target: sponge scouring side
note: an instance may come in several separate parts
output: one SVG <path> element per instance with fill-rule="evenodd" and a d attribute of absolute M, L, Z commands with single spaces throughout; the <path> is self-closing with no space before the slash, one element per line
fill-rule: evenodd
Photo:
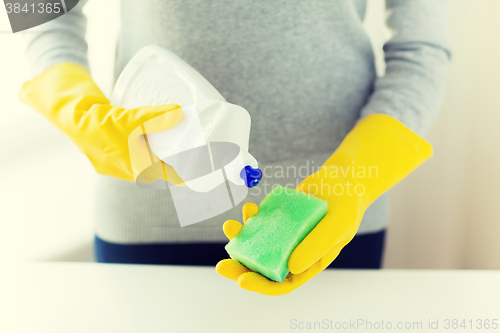
<path fill-rule="evenodd" d="M 276 186 L 260 204 L 258 213 L 249 219 L 239 233 L 225 247 L 231 258 L 236 260 L 248 268 L 261 274 L 274 281 L 282 282 L 289 272 L 288 267 L 288 260 L 292 252 L 298 245 L 312 230 L 325 215 L 327 211 L 327 202 L 310 195 L 284 187 Z"/>

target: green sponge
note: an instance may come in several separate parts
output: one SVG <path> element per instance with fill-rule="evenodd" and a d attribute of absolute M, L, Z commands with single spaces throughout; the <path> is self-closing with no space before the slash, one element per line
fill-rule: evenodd
<path fill-rule="evenodd" d="M 249 219 L 239 233 L 225 247 L 231 258 L 236 260 L 248 268 L 261 274 L 274 281 L 282 282 L 289 272 L 288 267 L 288 261 L 289 257 L 298 244 L 305 238 L 325 215 L 327 211 L 327 202 L 313 196 L 287 188 L 276 186 L 260 204 L 258 213 Z"/>

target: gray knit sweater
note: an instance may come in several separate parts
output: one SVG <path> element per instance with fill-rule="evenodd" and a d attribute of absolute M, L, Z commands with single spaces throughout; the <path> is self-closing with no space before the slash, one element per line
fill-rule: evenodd
<path fill-rule="evenodd" d="M 390 114 L 421 135 L 426 134 L 435 118 L 443 96 L 450 55 L 447 33 L 448 0 L 385 0 L 388 13 L 387 24 L 394 34 L 385 45 L 386 75 L 377 79 L 371 44 L 362 26 L 367 0 L 283 0 L 279 1 L 205 0 L 123 0 L 121 4 L 122 25 L 116 60 L 116 75 L 142 46 L 155 44 L 171 50 L 200 72 L 229 102 L 243 106 L 252 116 L 250 151 L 266 171 L 264 183 L 253 189 L 244 202 L 228 212 L 201 223 L 180 228 L 169 191 L 138 188 L 135 184 L 101 176 L 96 201 L 96 234 L 104 240 L 121 243 L 226 241 L 221 226 L 227 218 L 241 220 L 241 205 L 248 201 L 259 203 L 274 184 L 295 187 L 304 177 L 306 168 L 310 174 L 328 158 L 360 118 L 375 113 Z M 87 67 L 86 20 L 81 10 L 83 1 L 68 14 L 39 27 L 39 34 L 30 34 L 27 52 L 35 75 L 55 64 L 70 61 Z M 366 211 L 358 233 L 374 232 L 386 228 L 388 221 L 388 202 L 385 194 Z M 285 172 L 292 167 L 303 172 Z"/>

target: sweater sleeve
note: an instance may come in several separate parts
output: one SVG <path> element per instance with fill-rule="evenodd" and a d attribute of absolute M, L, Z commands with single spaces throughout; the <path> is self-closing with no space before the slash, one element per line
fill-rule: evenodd
<path fill-rule="evenodd" d="M 379 113 L 387 114 L 395 118 L 420 135 L 425 135 L 429 130 L 437 115 L 443 98 L 451 54 L 451 50 L 448 39 L 448 15 L 449 5 L 448 0 L 386 0 L 387 19 L 386 23 L 393 35 L 384 46 L 386 69 L 385 75 L 376 80 L 373 93 L 361 113 L 361 117 Z"/>
<path fill-rule="evenodd" d="M 33 76 L 41 74 L 46 69 L 61 62 L 72 62 L 80 65 L 88 69 L 87 51 L 88 47 L 85 38 L 87 20 L 81 9 L 88 0 L 80 0 L 78 4 L 67 13 L 53 20 L 31 29 L 25 34 L 27 59 Z"/>

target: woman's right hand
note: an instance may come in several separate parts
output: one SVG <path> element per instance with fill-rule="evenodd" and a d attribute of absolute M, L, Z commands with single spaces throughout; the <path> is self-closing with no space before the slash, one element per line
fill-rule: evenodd
<path fill-rule="evenodd" d="M 70 63 L 62 63 L 49 68 L 37 77 L 23 85 L 20 91 L 20 99 L 48 119 L 70 138 L 88 158 L 98 173 L 129 181 L 151 182 L 160 179 L 168 180 L 178 184 L 182 182 L 174 170 L 156 157 L 149 148 L 146 134 L 168 130 L 177 125 L 182 118 L 183 112 L 181 106 L 173 104 L 126 109 L 110 105 L 109 101 L 92 80 L 88 70 L 76 64 Z"/>

